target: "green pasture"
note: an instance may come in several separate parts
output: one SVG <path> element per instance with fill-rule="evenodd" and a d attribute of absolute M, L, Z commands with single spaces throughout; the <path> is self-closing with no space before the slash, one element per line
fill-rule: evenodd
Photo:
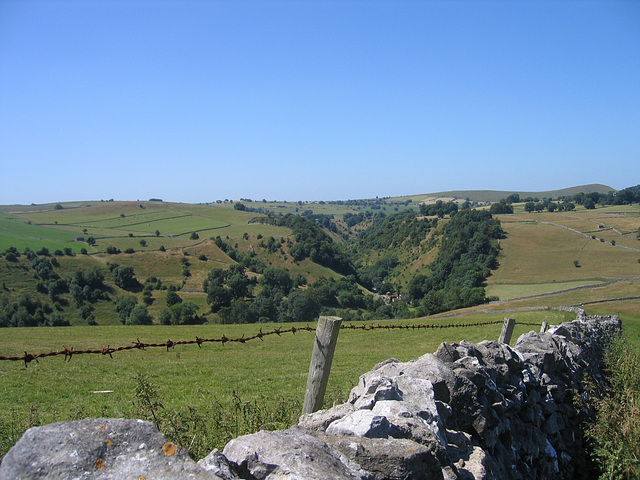
<path fill-rule="evenodd" d="M 611 236 L 607 242 L 601 242 L 598 234 L 595 239 L 558 225 L 570 226 L 573 217 L 564 214 L 556 216 L 550 215 L 543 218 L 553 218 L 555 225 L 530 221 L 512 221 L 526 216 L 500 216 L 507 238 L 501 240 L 500 244 L 502 251 L 499 258 L 500 265 L 488 280 L 488 285 L 515 283 L 570 281 L 605 277 L 618 278 L 640 277 L 640 252 L 607 243 L 614 239 L 622 245 L 628 243 L 629 239 L 621 235 Z M 525 219 L 536 220 L 536 214 L 530 214 Z M 640 218 L 637 218 L 638 226 L 640 226 Z"/>
<path fill-rule="evenodd" d="M 41 239 L 61 241 L 73 241 L 74 236 L 78 234 L 76 230 L 66 231 L 56 230 L 15 220 L 0 219 L 0 233 L 37 239 Z"/>
<path fill-rule="evenodd" d="M 599 285 L 608 281 L 604 279 L 587 279 L 585 280 L 565 281 L 541 283 L 524 283 L 502 284 L 491 284 L 486 289 L 487 296 L 496 296 L 501 300 L 506 300 L 536 295 L 542 295 L 566 290 L 574 288 L 584 287 L 594 285 Z"/>
<path fill-rule="evenodd" d="M 314 334 L 302 331 L 295 334 L 274 335 L 243 344 L 239 343 L 176 346 L 168 351 L 164 347 L 113 353 L 113 359 L 105 355 L 77 355 L 65 363 L 64 356 L 43 358 L 25 367 L 23 362 L 0 361 L 0 426 L 28 422 L 36 412 L 40 423 L 92 416 L 129 417 L 135 415 L 132 404 L 137 372 L 149 376 L 158 387 L 166 409 L 178 409 L 189 406 L 207 412 L 216 401 L 227 405 L 235 394 L 246 401 L 254 401 L 263 396 L 270 398 L 284 397 L 294 404 L 303 400 Z M 435 351 L 442 341 L 458 342 L 464 339 L 474 342 L 498 338 L 501 325 L 465 328 L 408 330 L 341 331 L 333 364 L 327 398 L 344 401 L 360 375 L 387 358 L 395 357 L 407 361 Z M 0 338 L 0 355 L 8 356 L 61 350 L 65 347 L 77 350 L 129 345 L 138 340 L 147 343 L 210 338 L 250 336 L 262 329 L 265 333 L 281 325 L 263 324 L 259 325 L 229 325 L 128 327 L 119 326 L 4 329 Z M 567 319 L 567 314 L 548 312 L 524 312 L 516 318 L 522 321 L 539 323 L 554 317 L 558 323 Z M 434 320 L 429 322 L 450 324 L 502 320 L 503 314 L 485 315 L 448 320 Z M 516 327 L 515 336 L 538 327 L 521 325 Z M 426 321 L 394 321 L 393 324 L 414 324 Z M 293 423 L 300 412 L 292 412 Z M 91 393 L 97 391 L 113 391 L 113 393 Z M 7 449 L 6 438 L 2 446 Z"/>
<path fill-rule="evenodd" d="M 84 247 L 88 252 L 92 251 L 91 247 L 85 243 L 80 242 L 48 240 L 18 236 L 4 233 L 0 233 L 0 252 L 6 251 L 9 247 L 13 247 L 17 248 L 19 252 L 23 252 L 27 247 L 35 251 L 45 247 L 52 253 L 56 250 L 62 250 L 67 247 L 71 248 L 74 253 L 79 254 Z"/>

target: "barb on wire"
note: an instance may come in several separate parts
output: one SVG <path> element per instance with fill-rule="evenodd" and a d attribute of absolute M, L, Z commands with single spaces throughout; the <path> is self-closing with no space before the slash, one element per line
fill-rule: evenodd
<path fill-rule="evenodd" d="M 224 334 L 219 338 L 203 338 L 196 336 L 195 340 L 184 340 L 178 341 L 168 340 L 162 343 L 143 343 L 138 338 L 131 344 L 113 348 L 108 346 L 98 349 L 75 350 L 74 347 L 69 348 L 65 346 L 63 350 L 37 354 L 32 354 L 25 351 L 23 356 L 0 356 L 0 361 L 24 361 L 25 367 L 32 361 L 38 362 L 38 358 L 53 356 L 64 355 L 64 361 L 71 361 L 73 356 L 87 354 L 102 354 L 113 358 L 112 353 L 135 349 L 144 350 L 148 348 L 163 347 L 168 351 L 178 345 L 189 345 L 196 344 L 200 349 L 203 343 L 219 343 L 223 345 L 228 342 L 244 343 L 257 339 L 264 341 L 264 337 L 272 335 L 293 334 L 300 331 L 315 332 L 315 328 L 308 325 L 304 327 L 292 327 L 288 329 L 276 328 L 271 331 L 265 332 L 260 328 L 259 332 L 249 337 L 242 336 L 238 338 L 229 338 Z M 393 330 L 400 329 L 406 330 L 425 329 L 464 328 L 502 324 L 504 321 L 488 321 L 490 322 L 438 324 L 418 324 L 408 325 L 386 324 L 352 324 L 342 325 L 340 329 L 371 331 L 379 329 Z M 517 323 L 521 325 L 538 326 L 537 323 Z"/>

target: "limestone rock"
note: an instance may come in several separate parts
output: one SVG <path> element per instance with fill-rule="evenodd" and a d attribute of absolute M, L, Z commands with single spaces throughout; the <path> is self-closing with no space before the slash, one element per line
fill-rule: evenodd
<path fill-rule="evenodd" d="M 202 469 L 191 459 L 183 448 L 168 442 L 152 423 L 138 420 L 112 419 L 88 419 L 78 421 L 57 423 L 30 428 L 4 457 L 0 466 L 0 480 L 28 479 L 33 480 L 73 480 L 77 479 L 112 480 L 147 478 L 157 480 L 191 479 L 196 480 L 214 480 L 222 478 Z"/>
<path fill-rule="evenodd" d="M 356 463 L 372 475 L 372 479 L 379 480 L 387 479 L 391 480 L 418 479 L 439 479 L 443 478 L 441 466 L 443 454 L 443 449 L 435 442 L 428 446 L 404 439 L 392 439 L 347 437 L 330 435 L 314 434 L 350 460 Z"/>
<path fill-rule="evenodd" d="M 374 477 L 361 470 L 358 466 L 319 439 L 312 436 L 302 428 L 292 428 L 284 431 L 261 431 L 257 433 L 240 437 L 231 441 L 225 446 L 223 453 L 229 460 L 237 464 L 239 468 L 258 480 L 274 480 L 278 479 L 297 480 L 353 479 L 370 480 Z"/>

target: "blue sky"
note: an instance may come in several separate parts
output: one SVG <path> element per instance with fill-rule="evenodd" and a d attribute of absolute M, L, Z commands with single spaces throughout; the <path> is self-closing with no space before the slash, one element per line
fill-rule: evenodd
<path fill-rule="evenodd" d="M 598 182 L 620 189 L 640 182 L 640 1 L 284 1 L 0 0 L 0 204 L 110 199 L 131 200 L 159 197 L 169 201 L 204 202 L 220 199 L 329 200 L 404 195 L 459 189 L 542 191 Z"/>

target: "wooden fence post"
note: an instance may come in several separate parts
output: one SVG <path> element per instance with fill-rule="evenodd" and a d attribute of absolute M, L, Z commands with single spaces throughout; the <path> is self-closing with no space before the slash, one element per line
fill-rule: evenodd
<path fill-rule="evenodd" d="M 303 409 L 303 414 L 312 413 L 320 409 L 322 406 L 327 385 L 336 344 L 342 320 L 340 317 L 321 316 L 318 321 L 309 371 Z"/>
<path fill-rule="evenodd" d="M 511 318 L 505 318 L 501 333 L 498 342 L 508 344 L 510 343 L 512 334 L 515 326 L 516 320 Z"/>
<path fill-rule="evenodd" d="M 541 326 L 540 333 L 545 333 L 547 330 L 548 326 L 548 322 L 544 321 L 543 321 Z"/>

